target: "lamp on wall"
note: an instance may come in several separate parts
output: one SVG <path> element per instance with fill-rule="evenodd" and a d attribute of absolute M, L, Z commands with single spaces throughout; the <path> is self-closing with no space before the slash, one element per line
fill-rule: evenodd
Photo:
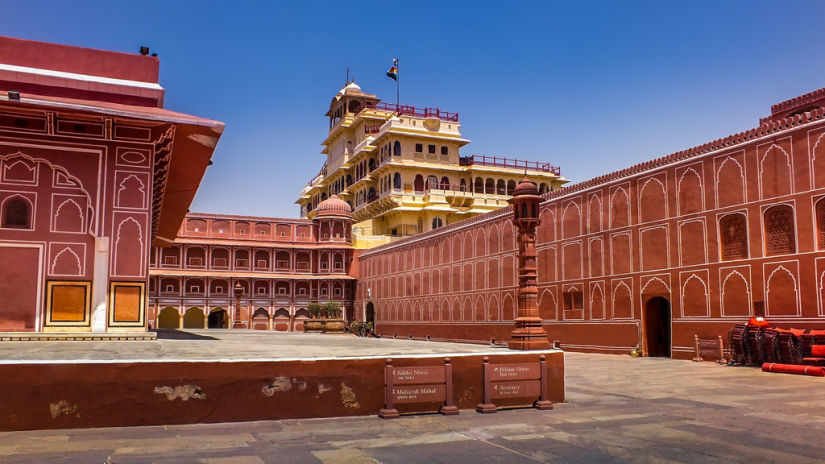
<path fill-rule="evenodd" d="M 149 54 L 149 47 L 145 46 L 140 46 L 140 48 L 139 50 L 141 55 L 145 56 Z"/>
<path fill-rule="evenodd" d="M 7 92 L 8 98 L 10 100 L 20 101 L 20 91 L 10 90 Z"/>

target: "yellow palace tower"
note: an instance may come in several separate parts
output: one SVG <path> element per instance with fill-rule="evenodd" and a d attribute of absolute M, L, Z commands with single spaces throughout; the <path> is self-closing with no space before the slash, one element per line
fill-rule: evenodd
<path fill-rule="evenodd" d="M 559 168 L 546 163 L 478 155 L 460 156 L 459 149 L 471 141 L 462 137 L 458 114 L 437 109 L 384 103 L 373 94 L 366 93 L 352 80 L 335 95 L 326 114 L 329 118 L 329 132 L 322 144 L 327 159 L 320 171 L 303 189 L 298 200 L 302 217 L 313 218 L 320 202 L 334 194 L 348 203 L 353 209 L 355 247 L 365 248 L 385 243 L 396 237 L 414 235 L 506 206 L 518 182 L 526 174 L 539 185 L 540 193 L 555 190 L 568 181 L 561 176 Z"/>

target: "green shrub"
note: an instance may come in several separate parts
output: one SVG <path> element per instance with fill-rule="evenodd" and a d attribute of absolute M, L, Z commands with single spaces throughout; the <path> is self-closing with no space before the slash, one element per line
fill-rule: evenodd
<path fill-rule="evenodd" d="M 328 302 L 324 304 L 324 313 L 326 318 L 335 319 L 341 317 L 340 303 L 336 302 Z"/>
<path fill-rule="evenodd" d="M 317 319 L 321 317 L 322 313 L 322 308 L 320 304 L 316 302 L 312 302 L 307 305 L 307 310 L 309 314 L 312 319 Z"/>

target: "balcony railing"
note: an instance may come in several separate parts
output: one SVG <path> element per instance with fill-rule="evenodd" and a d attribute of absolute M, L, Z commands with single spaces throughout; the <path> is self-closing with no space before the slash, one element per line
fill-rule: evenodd
<path fill-rule="evenodd" d="M 379 132 L 380 130 L 381 125 L 377 124 L 375 125 L 365 125 L 364 129 L 364 133 L 367 134 L 375 134 Z"/>
<path fill-rule="evenodd" d="M 542 163 L 542 162 L 513 159 L 502 157 L 478 155 L 472 155 L 459 158 L 459 164 L 463 166 L 479 165 L 484 166 L 499 167 L 515 169 L 523 169 L 551 173 L 560 176 L 560 167 L 554 166 L 548 163 Z"/>
<path fill-rule="evenodd" d="M 375 109 L 395 112 L 401 115 L 405 115 L 424 118 L 437 118 L 444 121 L 459 122 L 459 113 L 443 111 L 438 108 L 420 108 L 409 105 L 399 105 L 382 102 L 377 103 L 368 103 L 357 111 L 356 115 L 365 109 Z"/>
<path fill-rule="evenodd" d="M 450 191 L 463 192 L 470 192 L 471 190 L 469 186 L 465 185 L 454 185 L 443 183 L 435 183 L 431 184 L 426 182 L 425 187 L 425 191 L 436 190 Z"/>

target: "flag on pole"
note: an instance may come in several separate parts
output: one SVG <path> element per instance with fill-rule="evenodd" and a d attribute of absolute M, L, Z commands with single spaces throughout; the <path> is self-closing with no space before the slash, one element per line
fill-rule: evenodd
<path fill-rule="evenodd" d="M 398 79 L 398 70 L 397 65 L 398 61 L 397 59 L 393 59 L 393 66 L 390 67 L 386 74 L 386 76 L 396 81 L 397 83 Z"/>

